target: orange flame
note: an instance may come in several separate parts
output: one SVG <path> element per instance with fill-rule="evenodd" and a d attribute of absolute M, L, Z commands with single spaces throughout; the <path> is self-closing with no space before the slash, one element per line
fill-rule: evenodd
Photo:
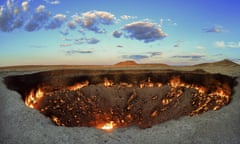
<path fill-rule="evenodd" d="M 113 121 L 109 121 L 111 122 L 105 124 L 100 128 L 103 130 L 112 130 L 113 129 L 115 125 Z"/>
<path fill-rule="evenodd" d="M 105 87 L 111 87 L 113 84 L 114 83 L 106 78 L 104 79 L 104 83 L 103 83 Z"/>
<path fill-rule="evenodd" d="M 82 88 L 89 85 L 89 81 L 86 81 L 82 83 L 78 83 L 72 86 L 69 86 L 68 89 L 72 91 L 74 91 Z"/>
<path fill-rule="evenodd" d="M 44 93 L 40 88 L 35 92 L 37 93 L 34 93 L 34 90 L 31 90 L 30 94 L 26 97 L 25 102 L 26 105 L 31 108 L 34 108 L 35 106 L 42 97 L 43 97 Z"/>
<path fill-rule="evenodd" d="M 179 77 L 174 77 L 170 80 L 170 84 L 173 88 L 174 87 L 180 86 L 182 82 L 181 81 Z"/>

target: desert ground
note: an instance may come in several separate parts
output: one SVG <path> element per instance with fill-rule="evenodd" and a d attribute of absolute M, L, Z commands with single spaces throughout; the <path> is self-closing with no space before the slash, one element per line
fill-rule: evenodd
<path fill-rule="evenodd" d="M 43 143 L 67 143 L 71 144 L 78 143 L 104 144 L 137 143 L 190 143 L 209 143 L 236 144 L 240 143 L 240 111 L 240 65 L 227 60 L 190 66 L 170 66 L 163 64 L 137 64 L 131 61 L 122 62 L 112 66 L 68 66 L 64 65 L 58 66 L 25 66 L 3 67 L 0 68 L 0 118 L 0 143 L 16 144 L 25 143 L 34 143 L 38 144 Z M 8 89 L 4 83 L 4 78 L 8 76 L 17 75 L 30 74 L 38 72 L 54 70 L 86 70 L 97 71 L 102 70 L 106 71 L 117 70 L 123 71 L 140 70 L 146 70 L 150 71 L 159 70 L 173 70 L 184 71 L 203 70 L 210 73 L 219 73 L 236 78 L 237 85 L 234 86 L 231 101 L 228 105 L 216 111 L 208 111 L 204 113 L 190 117 L 191 116 L 184 116 L 177 119 L 173 119 L 153 126 L 145 129 L 141 129 L 135 126 L 115 129 L 111 131 L 104 131 L 99 129 L 88 127 L 64 127 L 54 125 L 51 120 L 43 115 L 39 111 L 30 108 L 25 105 L 21 95 L 18 92 Z"/>

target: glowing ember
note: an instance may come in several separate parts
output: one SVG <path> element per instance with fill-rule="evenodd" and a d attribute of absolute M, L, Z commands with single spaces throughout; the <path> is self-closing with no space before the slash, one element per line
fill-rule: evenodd
<path fill-rule="evenodd" d="M 110 123 L 103 124 L 105 125 L 101 127 L 101 129 L 106 130 L 112 130 L 114 127 L 114 122 L 112 121 L 108 122 Z"/>
<path fill-rule="evenodd" d="M 105 87 L 111 87 L 113 84 L 114 83 L 106 78 L 104 79 L 104 83 L 103 83 Z"/>
<path fill-rule="evenodd" d="M 82 83 L 78 83 L 72 86 L 69 86 L 68 89 L 72 91 L 83 88 L 84 87 L 89 85 L 89 81 L 86 81 Z"/>

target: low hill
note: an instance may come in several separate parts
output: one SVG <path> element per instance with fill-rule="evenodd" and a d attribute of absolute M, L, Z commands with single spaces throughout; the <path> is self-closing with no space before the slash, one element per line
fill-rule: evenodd
<path fill-rule="evenodd" d="M 120 62 L 114 65 L 115 66 L 125 66 L 134 65 L 138 65 L 135 61 L 130 60 L 126 61 Z"/>
<path fill-rule="evenodd" d="M 194 65 L 197 66 L 239 66 L 239 64 L 235 63 L 230 60 L 226 59 L 220 61 L 209 63 L 205 63 Z"/>

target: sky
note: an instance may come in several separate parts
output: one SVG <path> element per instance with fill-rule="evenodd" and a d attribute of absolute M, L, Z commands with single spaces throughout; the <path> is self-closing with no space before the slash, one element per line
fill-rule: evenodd
<path fill-rule="evenodd" d="M 189 65 L 208 62 L 211 62 L 228 59 L 240 64 L 240 1 L 238 0 L 78 0 L 74 1 L 64 0 L 0 0 L 0 66 L 32 65 L 111 65 L 122 61 L 133 60 L 139 63 L 163 63 L 171 65 Z"/>

